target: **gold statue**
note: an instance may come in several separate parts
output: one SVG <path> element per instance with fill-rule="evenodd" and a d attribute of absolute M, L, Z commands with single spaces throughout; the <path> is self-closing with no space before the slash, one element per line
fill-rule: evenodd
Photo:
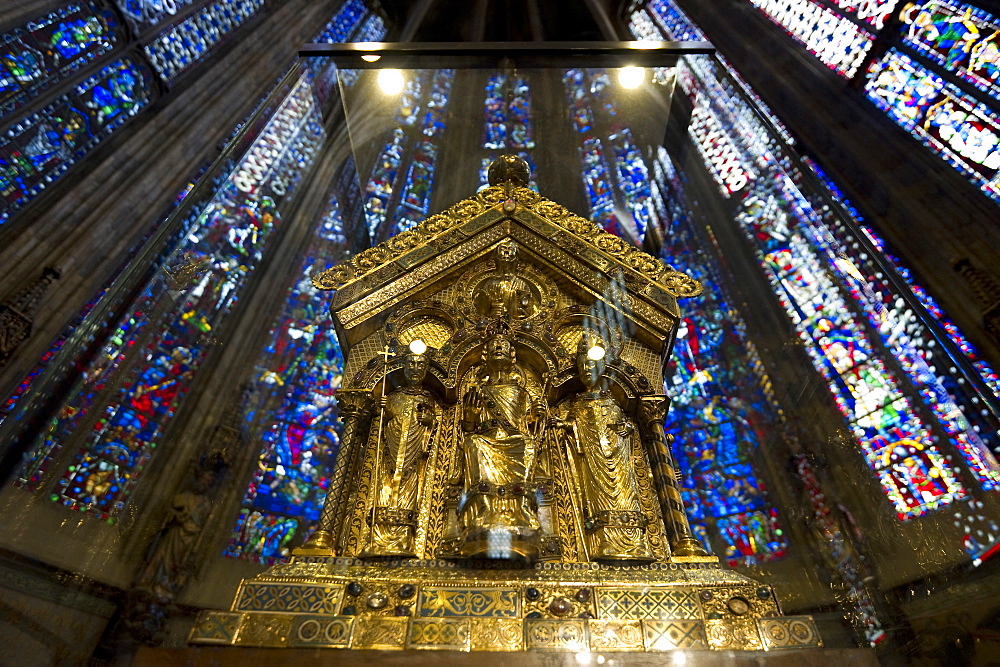
<path fill-rule="evenodd" d="M 382 432 L 376 477 L 377 493 L 370 542 L 364 556 L 413 556 L 418 507 L 426 459 L 429 453 L 433 429 L 439 415 L 438 405 L 430 392 L 421 387 L 429 365 L 426 355 L 410 353 L 404 357 L 403 366 L 404 386 L 390 393 L 386 398 L 382 420 Z"/>
<path fill-rule="evenodd" d="M 545 425 L 546 409 L 539 383 L 530 373 L 518 366 L 512 340 L 502 333 L 488 338 L 483 345 L 483 364 L 470 370 L 462 401 L 462 444 L 464 493 L 458 509 L 460 528 L 460 554 L 467 557 L 532 560 L 538 556 L 539 524 L 532 475 L 537 452 L 538 430 Z"/>
<path fill-rule="evenodd" d="M 700 283 L 529 189 L 527 163 L 507 155 L 490 167 L 491 187 L 313 278 L 317 288 L 332 290 L 331 319 L 345 356 L 338 406 L 345 430 L 317 532 L 291 559 L 243 582 L 229 611 L 206 611 L 192 632 L 191 643 L 256 647 L 387 649 L 489 652 L 561 651 L 575 655 L 624 651 L 671 652 L 802 648 L 822 645 L 814 622 L 807 616 L 782 617 L 771 587 L 726 568 L 705 553 L 691 533 L 664 424 L 670 399 L 663 393 L 663 361 L 674 341 L 681 315 L 676 298 L 698 294 Z M 434 343 L 434 378 L 425 379 L 426 358 L 406 358 L 403 383 L 385 385 L 390 350 L 426 338 Z"/>
<path fill-rule="evenodd" d="M 654 560 L 646 535 L 646 526 L 650 519 L 642 512 L 632 453 L 638 442 L 636 428 L 608 389 L 605 375 L 608 346 L 598 338 L 585 333 L 580 339 L 576 355 L 576 364 L 579 377 L 587 389 L 564 402 L 565 418 L 552 421 L 571 434 L 571 448 L 579 480 L 587 551 L 591 560 L 645 562 Z"/>
<path fill-rule="evenodd" d="M 488 320 L 494 321 L 502 319 L 511 322 L 525 319 L 533 315 L 539 305 L 529 282 L 517 274 L 517 246 L 514 242 L 508 241 L 498 245 L 494 253 L 495 274 L 478 286 L 473 295 L 473 302 L 478 312 Z"/>

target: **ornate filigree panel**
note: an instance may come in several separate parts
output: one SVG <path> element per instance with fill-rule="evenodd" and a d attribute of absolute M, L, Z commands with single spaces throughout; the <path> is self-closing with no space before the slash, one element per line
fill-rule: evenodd
<path fill-rule="evenodd" d="M 524 627 L 522 619 L 502 619 L 498 618 L 482 619 L 470 619 L 471 627 L 471 651 L 518 651 L 524 649 Z"/>
<path fill-rule="evenodd" d="M 294 612 L 335 614 L 339 612 L 341 602 L 343 598 L 344 586 L 339 584 L 326 586 L 281 584 L 246 582 L 241 587 L 234 610 L 261 610 L 277 612 Z"/>
<path fill-rule="evenodd" d="M 525 647 L 529 649 L 544 650 L 579 651 L 585 651 L 589 649 L 587 621 L 580 619 L 527 619 L 525 623 Z"/>
<path fill-rule="evenodd" d="M 713 650 L 761 650 L 763 646 L 756 624 L 753 619 L 736 619 L 714 620 L 705 620 L 705 629 L 709 647 Z"/>
<path fill-rule="evenodd" d="M 379 353 L 386 347 L 382 331 L 376 331 L 357 343 L 346 356 L 344 369 L 345 387 L 354 388 L 360 379 L 360 374 L 370 359 L 377 358 Z M 357 380 L 353 379 L 358 376 Z"/>
<path fill-rule="evenodd" d="M 635 471 L 635 476 L 639 492 L 639 500 L 643 512 L 650 520 L 646 527 L 646 535 L 654 556 L 658 561 L 666 561 L 671 552 L 665 536 L 665 528 L 653 483 L 651 471 L 642 447 L 635 447 L 632 451 L 632 460 Z"/>
<path fill-rule="evenodd" d="M 597 588 L 597 616 L 601 619 L 698 619 L 702 618 L 701 608 L 697 599 L 697 593 L 694 589 L 678 588 L 651 589 L 644 587 L 633 588 Z"/>
<path fill-rule="evenodd" d="M 388 650 L 405 648 L 409 618 L 402 617 L 372 617 L 356 619 L 352 644 L 352 648 Z"/>
<path fill-rule="evenodd" d="M 346 616 L 334 617 L 326 616 L 296 615 L 291 627 L 288 642 L 289 647 L 305 647 L 348 648 L 350 644 L 355 617 Z"/>
<path fill-rule="evenodd" d="M 440 437 L 435 438 L 433 449 L 429 456 L 426 468 L 428 472 L 421 501 L 415 549 L 419 557 L 431 557 L 433 548 L 439 544 L 445 529 L 447 517 L 446 497 L 449 492 L 448 478 L 451 474 L 457 447 L 457 434 L 459 427 L 459 417 L 457 407 L 444 408 L 437 427 Z"/>
<path fill-rule="evenodd" d="M 262 647 L 283 647 L 287 644 L 294 615 L 288 614 L 254 613 L 245 615 L 236 641 L 236 645 Z"/>
<path fill-rule="evenodd" d="M 357 614 L 367 617 L 374 616 L 408 616 L 412 614 L 416 598 L 417 587 L 404 581 L 387 581 L 377 580 L 363 583 L 353 582 L 346 587 L 346 593 L 341 613 L 352 615 Z"/>
<path fill-rule="evenodd" d="M 423 587 L 420 592 L 419 605 L 419 617 L 476 617 L 517 618 L 521 616 L 519 591 L 514 588 L 487 587 L 479 588 L 453 588 Z"/>
<path fill-rule="evenodd" d="M 590 650 L 595 652 L 600 651 L 644 651 L 644 636 L 641 621 L 593 620 L 589 620 L 589 632 Z"/>
<path fill-rule="evenodd" d="M 621 353 L 622 359 L 635 366 L 642 375 L 650 379 L 654 386 L 660 386 L 662 372 L 661 367 L 662 361 L 659 355 L 648 347 L 632 339 L 625 339 Z"/>
<path fill-rule="evenodd" d="M 212 645 L 230 645 L 235 642 L 244 614 L 240 613 L 217 611 L 202 611 L 189 636 L 189 643 Z"/>
<path fill-rule="evenodd" d="M 524 591 L 524 614 L 526 618 L 593 618 L 595 614 L 593 588 L 585 586 L 539 586 L 528 586 Z"/>
<path fill-rule="evenodd" d="M 411 620 L 407 641 L 407 648 L 416 649 L 439 649 L 469 651 L 470 647 L 470 619 L 446 618 L 420 618 Z"/>
<path fill-rule="evenodd" d="M 795 617 L 773 618 L 756 619 L 759 632 L 766 650 L 772 650 L 813 647 L 822 647 L 823 643 L 820 637 L 813 619 L 808 616 L 799 616 Z"/>
<path fill-rule="evenodd" d="M 349 328 L 357 325 L 360 319 L 370 317 L 373 313 L 380 312 L 398 303 L 404 293 L 426 282 L 439 274 L 485 249 L 502 238 L 503 230 L 498 227 L 494 227 L 477 236 L 460 246 L 442 254 L 403 275 L 396 281 L 346 307 L 337 314 L 338 319 L 344 326 Z"/>
<path fill-rule="evenodd" d="M 646 651 L 666 651 L 678 649 L 707 649 L 707 644 L 703 622 L 690 620 L 642 620 L 644 646 Z"/>
<path fill-rule="evenodd" d="M 770 587 L 766 586 L 751 587 L 747 586 L 739 587 L 715 588 L 701 591 L 699 597 L 706 619 L 734 618 L 753 617 L 759 618 L 779 615 L 779 610 Z"/>

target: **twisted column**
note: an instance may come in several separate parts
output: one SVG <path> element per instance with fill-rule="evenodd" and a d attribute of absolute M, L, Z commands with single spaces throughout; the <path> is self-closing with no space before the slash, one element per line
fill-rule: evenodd
<path fill-rule="evenodd" d="M 677 480 L 676 470 L 670 450 L 670 440 L 664 430 L 664 424 L 669 403 L 669 397 L 662 395 L 640 397 L 638 406 L 639 420 L 644 432 L 644 440 L 648 445 L 651 469 L 666 526 L 667 534 L 673 556 L 704 556 L 708 555 L 697 539 L 693 537 L 683 504 Z"/>
<path fill-rule="evenodd" d="M 339 534 L 343 519 L 350 469 L 358 467 L 352 464 L 359 450 L 363 450 L 358 441 L 364 442 L 365 438 L 358 435 L 371 407 L 371 396 L 368 391 L 358 390 L 343 390 L 337 392 L 336 399 L 340 416 L 344 424 L 343 436 L 321 516 L 316 530 L 308 541 L 297 549 L 293 550 L 293 555 L 314 556 L 335 556 L 335 536 Z"/>

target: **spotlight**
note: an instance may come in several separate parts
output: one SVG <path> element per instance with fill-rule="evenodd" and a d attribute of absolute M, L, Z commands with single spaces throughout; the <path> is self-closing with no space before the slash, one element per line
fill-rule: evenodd
<path fill-rule="evenodd" d="M 638 87 L 644 82 L 645 76 L 645 71 L 642 67 L 629 66 L 620 69 L 618 73 L 618 81 L 621 86 L 627 89 L 633 89 Z"/>
<path fill-rule="evenodd" d="M 397 69 L 381 69 L 378 75 L 378 82 L 381 89 L 384 93 L 392 95 L 400 93 L 404 86 L 404 80 L 402 72 Z"/>
<path fill-rule="evenodd" d="M 362 60 L 366 62 L 377 62 L 382 56 L 375 54 L 366 54 L 361 56 Z"/>
<path fill-rule="evenodd" d="M 601 345 L 595 345 L 590 347 L 587 353 L 589 359 L 596 361 L 604 358 L 605 354 L 605 350 Z"/>
<path fill-rule="evenodd" d="M 411 341 L 408 346 L 410 351 L 414 354 L 419 355 L 423 354 L 427 350 L 427 346 L 425 342 L 418 338 Z"/>

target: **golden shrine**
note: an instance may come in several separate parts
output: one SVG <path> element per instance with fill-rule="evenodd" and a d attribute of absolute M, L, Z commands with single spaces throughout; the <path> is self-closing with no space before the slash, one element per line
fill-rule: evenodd
<path fill-rule="evenodd" d="M 484 651 L 567 651 L 772 650 L 822 646 L 811 616 L 782 616 L 772 588 L 723 567 L 691 536 L 663 423 L 669 403 L 662 371 L 673 345 L 680 316 L 676 298 L 697 295 L 698 282 L 527 188 L 527 164 L 507 155 L 490 166 L 490 187 L 313 279 L 317 288 L 335 290 L 330 310 L 345 357 L 344 385 L 337 398 L 344 429 L 341 446 L 318 530 L 290 559 L 241 584 L 230 611 L 204 611 L 189 638 L 194 645 Z"/>

